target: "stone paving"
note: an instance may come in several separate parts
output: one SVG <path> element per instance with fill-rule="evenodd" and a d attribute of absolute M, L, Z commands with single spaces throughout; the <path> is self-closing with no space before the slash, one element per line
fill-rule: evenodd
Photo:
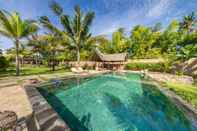
<path fill-rule="evenodd" d="M 186 84 L 192 84 L 193 82 L 193 78 L 189 76 L 184 76 L 186 75 L 179 76 L 171 74 L 166 73 L 152 72 L 148 72 L 148 76 L 158 81 L 163 82 L 176 82 L 174 83 L 178 82 Z"/>
<path fill-rule="evenodd" d="M 32 111 L 30 104 L 27 98 L 27 96 L 23 88 L 24 87 L 18 86 L 11 86 L 13 87 L 1 88 L 0 89 L 0 110 L 2 111 L 6 110 L 10 110 L 16 112 L 19 119 L 27 116 L 31 115 Z"/>

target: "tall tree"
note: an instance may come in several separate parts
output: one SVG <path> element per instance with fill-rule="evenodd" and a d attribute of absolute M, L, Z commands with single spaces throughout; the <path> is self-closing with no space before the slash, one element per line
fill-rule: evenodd
<path fill-rule="evenodd" d="M 157 23 L 152 27 L 151 28 L 153 32 L 156 32 L 161 31 L 162 27 L 162 25 L 159 21 L 159 23 Z"/>
<path fill-rule="evenodd" d="M 64 44 L 64 40 L 61 39 L 61 37 L 54 36 L 54 34 L 44 34 L 46 35 L 38 36 L 40 37 L 36 40 L 40 43 L 43 43 L 41 44 L 42 48 L 41 46 L 43 56 L 48 62 L 49 66 L 51 66 L 53 71 L 55 71 L 55 67 L 57 64 L 57 57 L 61 55 L 61 54 L 64 50 L 64 47 L 63 49 L 65 42 Z"/>
<path fill-rule="evenodd" d="M 56 34 L 64 34 L 65 37 L 66 35 L 71 44 L 76 50 L 77 54 L 77 58 L 78 66 L 80 65 L 80 51 L 83 45 L 91 38 L 91 34 L 89 31 L 91 25 L 94 17 L 94 12 L 87 12 L 86 14 L 82 12 L 79 6 L 75 6 L 74 11 L 75 9 L 74 16 L 72 17 L 66 14 L 64 14 L 63 10 L 58 3 L 52 1 L 51 8 L 55 14 L 59 17 L 60 21 L 64 28 L 64 29 L 65 30 L 61 31 L 57 28 L 51 24 L 50 20 L 45 16 L 46 17 L 41 17 L 41 23 L 51 31 L 54 32 L 56 32 Z"/>
<path fill-rule="evenodd" d="M 127 52 L 129 51 L 130 43 L 130 39 L 126 37 L 125 38 L 125 33 L 124 28 L 120 28 L 118 29 L 114 32 L 112 34 L 112 38 L 113 39 L 109 40 L 104 37 L 103 38 L 99 47 L 101 50 L 107 53 L 120 53 Z"/>
<path fill-rule="evenodd" d="M 178 32 L 177 34 L 178 27 L 179 29 L 179 25 L 178 21 L 174 20 L 168 25 L 168 26 L 161 34 L 159 38 L 156 43 L 156 46 L 160 48 L 161 49 L 161 53 L 164 54 L 168 53 L 166 54 L 175 53 L 176 55 L 176 48 L 177 44 L 181 38 L 181 36 Z"/>
<path fill-rule="evenodd" d="M 131 50 L 132 48 L 132 56 L 135 57 L 139 58 L 143 58 L 158 57 L 158 50 L 154 50 L 154 53 L 153 51 L 153 47 L 155 43 L 159 37 L 159 32 L 152 32 L 152 30 L 148 27 L 143 26 L 139 25 L 138 25 L 134 27 L 131 33 L 131 36 L 130 36 L 132 43 Z"/>
<path fill-rule="evenodd" d="M 193 11 L 191 14 L 184 16 L 183 20 L 182 21 L 181 23 L 180 21 L 180 30 L 185 31 L 188 33 L 190 33 L 194 31 L 195 23 L 196 25 L 197 21 L 196 15 Z"/>
<path fill-rule="evenodd" d="M 36 32 L 38 29 L 37 24 L 36 26 L 35 21 L 27 20 L 22 20 L 19 14 L 15 12 L 14 11 L 11 15 L 10 13 L 6 11 L 0 10 L 0 34 L 8 38 L 9 38 L 14 42 L 16 51 L 16 75 L 18 76 L 20 75 L 19 64 L 19 48 L 20 40 Z"/>

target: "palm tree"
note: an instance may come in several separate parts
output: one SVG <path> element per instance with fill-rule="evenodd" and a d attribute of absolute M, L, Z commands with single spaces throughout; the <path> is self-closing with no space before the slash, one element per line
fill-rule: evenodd
<path fill-rule="evenodd" d="M 37 24 L 36 26 L 35 21 L 27 20 L 23 20 L 21 19 L 19 14 L 15 12 L 14 11 L 11 15 L 10 13 L 6 11 L 0 10 L 0 34 L 14 41 L 16 52 L 16 75 L 18 76 L 20 75 L 19 64 L 19 48 L 20 40 L 36 32 L 38 29 Z"/>
<path fill-rule="evenodd" d="M 54 13 L 59 17 L 60 21 L 64 28 L 63 32 L 62 30 L 61 32 L 59 29 L 52 25 L 48 18 L 48 17 L 45 16 L 40 19 L 42 24 L 46 27 L 51 31 L 61 35 L 64 34 L 70 42 L 71 46 L 72 46 L 76 49 L 77 55 L 77 59 L 78 67 L 80 64 L 80 50 L 85 43 L 91 38 L 91 33 L 89 33 L 89 29 L 94 17 L 94 12 L 88 12 L 85 14 L 82 12 L 79 6 L 75 6 L 74 11 L 75 9 L 74 17 L 69 16 L 63 13 L 63 9 L 55 2 L 52 2 L 51 7 Z"/>
<path fill-rule="evenodd" d="M 61 53 L 65 50 L 64 46 L 65 46 L 64 40 L 60 39 L 63 37 L 54 36 L 54 34 L 48 33 L 50 34 L 46 34 L 38 37 L 37 39 L 37 43 L 40 43 L 40 47 L 42 50 L 43 57 L 45 57 L 49 63 L 49 64 L 52 68 L 52 71 L 55 71 L 55 67 L 57 64 L 57 57 L 61 55 Z"/>
<path fill-rule="evenodd" d="M 41 34 L 40 36 L 36 34 L 34 35 L 32 35 L 30 39 L 29 37 L 29 41 L 27 45 L 28 46 L 32 49 L 30 49 L 33 54 L 35 57 L 35 62 L 37 66 L 40 66 L 41 59 L 40 59 L 42 55 L 41 55 L 43 51 L 45 45 L 44 42 L 40 41 L 41 36 L 42 38 Z"/>
<path fill-rule="evenodd" d="M 184 16 L 183 20 L 180 24 L 180 30 L 185 30 L 188 32 L 186 33 L 191 33 L 194 29 L 194 27 L 197 22 L 196 16 L 194 12 L 193 11 L 190 15 Z"/>

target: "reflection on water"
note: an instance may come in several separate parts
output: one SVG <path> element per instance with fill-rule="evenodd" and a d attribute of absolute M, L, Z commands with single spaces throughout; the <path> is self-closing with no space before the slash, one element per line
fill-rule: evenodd
<path fill-rule="evenodd" d="M 185 117 L 183 113 L 173 104 L 156 88 L 152 85 L 142 82 L 140 75 L 136 74 L 108 74 L 99 76 L 82 79 L 75 79 L 64 81 L 65 85 L 57 88 L 42 87 L 38 89 L 53 107 L 60 115 L 69 125 L 73 130 L 80 131 L 192 131 L 196 130 L 192 128 L 190 123 Z"/>

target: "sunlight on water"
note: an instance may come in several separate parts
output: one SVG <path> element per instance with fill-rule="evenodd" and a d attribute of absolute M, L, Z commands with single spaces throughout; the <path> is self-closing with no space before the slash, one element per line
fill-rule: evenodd
<path fill-rule="evenodd" d="M 108 74 L 82 79 L 80 81 L 75 79 L 67 81 L 64 81 L 65 85 L 57 88 L 50 87 L 46 87 L 38 88 L 43 95 L 53 107 L 60 115 L 69 125 L 73 130 L 82 131 L 192 131 L 196 130 L 192 128 L 190 122 L 185 118 L 183 113 L 176 108 L 163 94 L 152 85 L 143 83 L 139 74 Z"/>

